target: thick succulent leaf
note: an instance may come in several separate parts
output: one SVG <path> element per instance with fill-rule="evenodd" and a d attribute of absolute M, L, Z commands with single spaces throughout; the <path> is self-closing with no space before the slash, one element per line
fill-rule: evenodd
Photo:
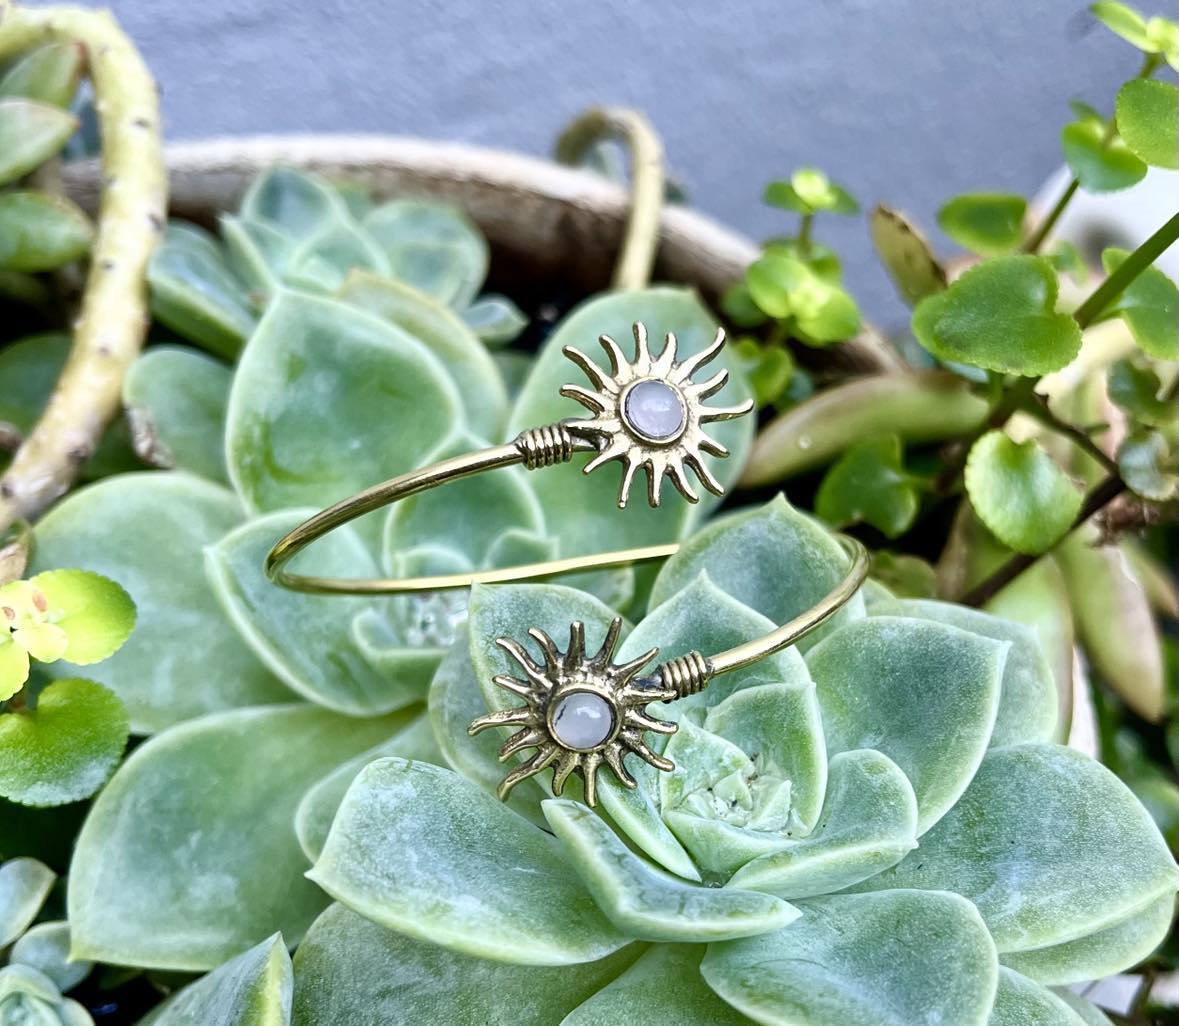
<path fill-rule="evenodd" d="M 225 422 L 232 372 L 226 365 L 194 350 L 181 347 L 159 346 L 150 349 L 135 361 L 124 380 L 122 399 L 132 426 L 133 439 L 137 453 L 151 465 L 184 469 L 216 482 L 228 483 L 224 444 Z"/>
<path fill-rule="evenodd" d="M 1175 909 L 1175 895 L 1166 893 L 1145 907 L 1133 910 L 1122 920 L 1094 933 L 1079 939 L 1041 948 L 1004 954 L 1001 961 L 1027 976 L 1046 984 L 1063 986 L 1106 977 L 1145 960 L 1165 939 L 1172 926 Z"/>
<path fill-rule="evenodd" d="M 1025 197 L 1009 194 L 981 193 L 956 196 L 938 211 L 938 222 L 944 232 L 953 240 L 971 251 L 987 256 L 999 255 L 1016 249 L 1021 242 L 1027 203 Z"/>
<path fill-rule="evenodd" d="M 55 506 L 37 525 L 34 570 L 65 566 L 91 569 L 121 583 L 137 605 L 137 625 L 128 643 L 102 665 L 99 677 L 127 705 L 133 732 L 147 733 L 206 712 L 287 699 L 291 694 L 254 657 L 223 614 L 206 581 L 201 552 L 242 521 L 241 505 L 230 492 L 209 482 L 182 473 L 154 472 L 116 476 L 82 489 Z M 45 667 L 54 676 L 75 676 L 77 672 L 68 662 Z M 201 658 L 178 657 L 178 644 L 188 641 Z"/>
<path fill-rule="evenodd" d="M 36 917 L 56 879 L 56 874 L 39 860 L 29 857 L 18 857 L 0 864 L 0 946 L 5 948 L 22 935 Z"/>
<path fill-rule="evenodd" d="M 343 1024 L 448 1023 L 460 1026 L 552 1026 L 565 1014 L 605 986 L 634 960 L 637 944 L 595 962 L 549 968 L 506 964 L 472 957 L 391 931 L 339 905 L 332 905 L 314 923 L 296 953 L 293 1026 L 339 1026 Z"/>
<path fill-rule="evenodd" d="M 127 759 L 96 800 L 80 834 L 71 867 L 68 906 L 75 956 L 120 964 L 189 971 L 210 970 L 279 929 L 293 944 L 327 902 L 323 895 L 302 877 L 306 864 L 291 825 L 298 803 L 309 787 L 337 765 L 380 741 L 397 725 L 398 719 L 353 719 L 304 705 L 232 710 L 179 725 L 141 744 Z"/>
<path fill-rule="evenodd" d="M 330 184 L 318 176 L 289 167 L 280 167 L 271 169 L 254 180 L 242 202 L 241 216 L 246 219 L 267 223 L 294 237 L 304 237 L 326 225 L 350 217 L 348 209 L 342 198 Z"/>
<path fill-rule="evenodd" d="M 440 360 L 452 377 L 462 398 L 467 421 L 472 432 L 488 441 L 499 441 L 508 412 L 508 400 L 506 388 L 492 358 L 468 325 L 439 300 L 401 281 L 357 270 L 347 277 L 337 293 L 338 298 L 387 320 L 418 340 Z"/>
<path fill-rule="evenodd" d="M 1065 988 L 1055 992 L 1060 999 L 1072 1010 L 1077 1014 L 1086 1026 L 1113 1026 L 1111 1020 L 1097 1006 Z"/>
<path fill-rule="evenodd" d="M 0 78 L 0 98 L 23 97 L 62 108 L 68 108 L 75 94 L 85 66 L 86 54 L 83 44 L 76 42 L 45 44 L 30 51 L 10 66 Z"/>
<path fill-rule="evenodd" d="M 467 728 L 474 719 L 486 713 L 488 708 L 480 683 L 472 665 L 471 650 L 466 638 L 462 638 L 446 652 L 431 684 L 428 698 L 429 716 L 438 745 L 447 764 L 490 794 L 494 793 L 508 770 L 497 758 L 497 752 L 504 739 L 494 731 L 485 731 L 474 737 L 468 735 Z M 534 778 L 523 781 L 511 791 L 508 805 L 540 827 L 546 825 L 539 804 L 546 794 Z M 684 854 L 683 859 L 690 867 L 690 862 Z"/>
<path fill-rule="evenodd" d="M 1125 189 L 1142 180 L 1147 170 L 1147 164 L 1135 154 L 1121 137 L 1114 134 L 1111 139 L 1106 121 L 1098 114 L 1091 112 L 1065 126 L 1061 133 L 1061 143 L 1066 162 L 1073 174 L 1087 192 L 1105 192 Z"/>
<path fill-rule="evenodd" d="M 775 934 L 711 945 L 700 968 L 707 983 L 730 1004 L 758 1022 L 778 1026 L 904 1026 L 985 1026 L 998 982 L 996 953 L 977 910 L 957 894 L 888 890 L 880 894 L 835 896 L 802 902 L 803 918 Z"/>
<path fill-rule="evenodd" d="M 1142 910 L 1179 887 L 1179 872 L 1150 816 L 1124 784 L 1108 770 L 1081 753 L 1059 746 L 1029 743 L 991 751 L 958 804 L 922 840 L 920 850 L 866 885 L 874 888 L 909 887 L 936 889 L 950 886 L 976 903 L 1002 953 L 1039 949 L 1085 937 L 1122 921 L 1129 913 Z"/>
<path fill-rule="evenodd" d="M 148 268 L 151 310 L 155 318 L 185 338 L 228 360 L 236 357 L 255 326 L 255 316 L 242 284 L 226 267 L 218 241 L 194 226 L 181 223 L 170 223 L 163 243 L 154 253 Z"/>
<path fill-rule="evenodd" d="M 827 755 L 815 686 L 809 679 L 804 683 L 774 683 L 742 689 L 708 710 L 704 723 L 706 729 L 735 744 L 752 759 L 760 777 L 789 781 L 791 787 L 790 818 L 782 827 L 786 833 L 807 834 L 814 828 L 822 807 L 828 779 Z"/>
<path fill-rule="evenodd" d="M 40 922 L 28 929 L 13 945 L 10 955 L 10 961 L 32 967 L 49 978 L 60 991 L 65 992 L 71 990 L 87 976 L 93 967 L 93 962 L 70 959 L 70 936 L 68 923 L 62 920 Z"/>
<path fill-rule="evenodd" d="M 387 274 L 390 268 L 384 254 L 350 218 L 326 225 L 298 244 L 290 253 L 284 268 L 284 281 L 290 285 L 313 292 L 334 293 L 352 271 L 364 271 Z"/>
<path fill-rule="evenodd" d="M 386 740 L 339 766 L 307 791 L 296 810 L 294 826 L 301 847 L 309 862 L 315 862 L 321 853 L 336 812 L 351 783 L 363 768 L 377 759 L 393 756 L 442 765 L 442 758 L 429 721 L 425 716 L 417 716 Z"/>
<path fill-rule="evenodd" d="M 694 945 L 662 944 L 650 948 L 623 974 L 608 984 L 561 1020 L 560 1026 L 617 1026 L 635 1021 L 648 1008 L 663 1021 L 681 1026 L 747 1026 L 750 1020 L 720 999 L 705 983 L 698 972 L 703 948 Z"/>
<path fill-rule="evenodd" d="M 1080 328 L 1070 315 L 1055 312 L 1058 289 L 1057 273 L 1047 259 L 1027 254 L 992 258 L 970 269 L 944 291 L 923 299 L 914 312 L 911 329 L 921 345 L 938 358 L 995 371 L 1032 376 L 1059 369 L 1071 362 L 1081 348 Z"/>
<path fill-rule="evenodd" d="M 53 388 L 68 357 L 72 342 L 69 334 L 53 332 L 29 336 L 0 348 L 0 379 L 6 383 L 0 391 L 0 421 L 10 424 L 23 434 L 28 432 L 36 422 Z"/>
<path fill-rule="evenodd" d="M 790 898 L 802 898 L 832 893 L 860 882 L 897 863 L 916 846 L 917 806 L 912 786 L 896 764 L 880 753 L 869 749 L 840 753 L 832 758 L 825 806 L 815 830 L 805 839 L 788 838 L 782 850 L 759 857 L 740 868 L 729 882 L 731 886 L 763 891 Z"/>
<path fill-rule="evenodd" d="M 488 294 L 475 301 L 462 312 L 462 320 L 486 347 L 494 349 L 508 345 L 515 340 L 529 323 L 529 319 L 508 297 L 496 294 Z"/>
<path fill-rule="evenodd" d="M 1051 669 L 1038 639 L 1031 628 L 990 614 L 951 603 L 917 599 L 893 600 L 877 602 L 872 608 L 872 614 L 928 619 L 1010 644 L 1004 669 L 999 709 L 991 741 L 992 748 L 1028 741 L 1049 741 L 1055 738 L 1058 716 L 1056 689 Z"/>
<path fill-rule="evenodd" d="M 52 104 L 20 97 L 0 98 L 0 185 L 5 185 L 29 173 L 59 152 L 77 127 L 78 121 L 72 114 Z"/>
<path fill-rule="evenodd" d="M 116 767 L 128 739 L 129 725 L 127 710 L 110 690 L 92 681 L 79 679 L 59 679 L 39 693 L 35 707 L 28 707 L 0 716 L 0 795 L 10 800 L 33 806 L 53 806 L 87 798 L 100 788 Z"/>
<path fill-rule="evenodd" d="M 1062 999 L 1038 984 L 1005 967 L 1000 967 L 996 998 L 987 1026 L 1084 1026 L 1084 1021 Z"/>
<path fill-rule="evenodd" d="M 924 833 L 950 809 L 969 784 L 987 748 L 999 705 L 1002 677 L 1009 644 L 925 620 L 878 616 L 850 624 L 820 643 L 808 656 L 808 665 L 816 683 L 829 754 L 869 747 L 884 753 L 898 765 L 912 783 L 918 804 L 918 835 Z"/>
<path fill-rule="evenodd" d="M 779 625 L 815 605 L 845 579 L 849 558 L 836 540 L 820 524 L 796 510 L 780 495 L 767 505 L 719 519 L 694 534 L 662 568 L 651 593 L 651 607 L 657 606 L 688 585 L 703 569 L 718 587 Z M 803 652 L 832 630 L 863 615 L 863 599 L 858 594 L 823 628 L 805 637 L 798 646 Z"/>
<path fill-rule="evenodd" d="M 293 985 L 292 965 L 281 934 L 276 933 L 178 992 L 144 1022 L 143 1026 L 288 1026 L 291 1012 Z"/>
<path fill-rule="evenodd" d="M 469 305 L 486 277 L 489 261 L 489 246 L 479 230 L 458 208 L 439 203 L 412 199 L 398 199 L 378 206 L 366 215 L 363 222 L 364 229 L 386 256 L 393 276 L 457 309 L 462 309 Z"/>
<path fill-rule="evenodd" d="M 563 355 L 562 348 L 569 344 L 588 352 L 596 349 L 595 339 L 602 333 L 612 336 L 629 356 L 632 323 L 645 322 L 653 348 L 659 349 L 667 332 L 676 334 L 680 359 L 703 350 L 714 339 L 717 322 L 691 291 L 678 288 L 659 287 L 595 297 L 573 310 L 545 342 L 518 400 L 509 425 L 509 434 L 585 413 L 579 404 L 558 394 L 565 383 L 584 380 L 582 373 Z M 618 481 L 615 470 L 604 468 L 583 479 L 579 471 L 586 461 L 577 456 L 572 463 L 547 469 L 532 482 L 554 533 L 561 539 L 561 556 L 664 542 L 680 537 L 699 515 L 675 493 L 665 495 L 660 509 L 652 509 L 639 500 L 620 513 L 617 507 Z M 732 455 L 723 461 L 705 457 L 718 481 L 728 489 L 739 474 L 755 428 L 751 416 L 731 421 L 709 425 L 709 434 L 728 448 Z M 729 385 L 710 403 L 732 405 L 750 396 L 738 371 Z M 723 352 L 700 376 L 725 368 L 737 371 L 737 358 Z M 713 504 L 711 498 L 704 498 L 698 511 Z M 604 356 L 594 356 L 603 367 L 609 366 Z"/>
<path fill-rule="evenodd" d="M 0 969 L 0 1010 L 6 1024 L 17 1026 L 94 1026 L 93 1020 L 83 1006 L 71 999 L 63 998 L 51 979 L 30 966 L 15 963 Z"/>
<path fill-rule="evenodd" d="M 250 291 L 251 303 L 260 309 L 280 286 L 286 265 L 295 247 L 294 240 L 281 229 L 270 223 L 222 214 L 218 223 L 225 250 L 225 259 L 228 266 Z"/>
<path fill-rule="evenodd" d="M 370 764 L 356 778 L 342 802 L 322 854 L 308 876 L 333 897 L 391 929 L 467 954 L 516 964 L 563 965 L 596 960 L 625 945 L 628 940 L 611 926 L 565 863 L 557 841 L 451 770 L 389 757 Z"/>
<path fill-rule="evenodd" d="M 401 500 L 392 507 L 385 525 L 384 546 L 386 566 L 392 566 L 398 553 L 419 545 L 444 545 L 464 555 L 472 567 L 486 567 L 495 542 L 507 531 L 517 529 L 536 535 L 544 535 L 545 517 L 524 470 L 520 468 L 506 468 L 460 480 L 443 489 L 435 489 Z M 459 436 L 437 454 L 438 458 L 461 455 L 479 448 L 481 443 L 469 436 Z"/>
<path fill-rule="evenodd" d="M 1139 347 L 1147 354 L 1161 360 L 1172 360 L 1179 356 L 1179 287 L 1158 267 L 1147 267 L 1139 273 L 1112 305 L 1103 313 L 1121 315 Z M 1107 273 L 1113 273 L 1130 255 L 1126 250 L 1110 247 L 1102 252 L 1102 262 Z"/>
<path fill-rule="evenodd" d="M 946 271 L 934 254 L 928 241 L 916 226 L 902 213 L 878 204 L 869 215 L 871 235 L 878 255 L 904 300 L 911 305 L 928 295 L 944 289 L 947 283 Z"/>
<path fill-rule="evenodd" d="M 274 299 L 243 353 L 230 395 L 227 432 L 227 456 L 231 480 L 248 505 L 257 510 L 326 505 L 385 479 L 422 465 L 453 428 L 462 426 L 461 400 L 440 362 L 412 337 L 390 324 L 338 301 L 285 291 Z M 397 445 L 380 444 L 392 424 L 397 430 Z M 307 417 L 308 409 L 327 410 L 324 417 Z"/>
<path fill-rule="evenodd" d="M 1116 104 L 1116 120 L 1119 134 L 1136 156 L 1148 165 L 1173 169 L 1179 167 L 1179 87 L 1173 83 L 1146 79 L 1137 79 L 1127 82 L 1119 91 Z"/>
<path fill-rule="evenodd" d="M 703 943 L 756 935 L 779 929 L 799 918 L 797 909 L 772 896 L 734 888 L 716 888 L 688 882 L 658 869 L 629 850 L 608 824 L 583 804 L 563 799 L 550 799 L 544 802 L 544 813 L 553 832 L 563 844 L 574 869 L 602 911 L 622 933 L 642 940 Z"/>
<path fill-rule="evenodd" d="M 90 248 L 94 232 L 91 223 L 82 210 L 66 198 L 33 191 L 13 191 L 0 194 L 0 269 L 21 272 L 39 272 L 52 270 L 83 257 Z"/>
<path fill-rule="evenodd" d="M 277 540 L 316 511 L 308 509 L 276 512 L 248 521 L 205 550 L 211 586 L 237 631 L 262 663 L 295 692 L 328 708 L 359 717 L 388 712 L 423 698 L 432 666 L 426 663 L 415 676 L 386 674 L 370 664 L 348 634 L 353 619 L 366 609 L 387 607 L 387 600 L 362 597 L 313 595 L 276 587 L 264 574 L 265 555 Z M 300 571 L 347 577 L 380 576 L 372 559 L 354 531 L 342 527 L 321 540 L 299 560 Z"/>

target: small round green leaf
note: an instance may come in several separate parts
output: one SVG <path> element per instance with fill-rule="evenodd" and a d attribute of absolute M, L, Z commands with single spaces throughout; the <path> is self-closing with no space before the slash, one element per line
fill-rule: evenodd
<path fill-rule="evenodd" d="M 870 231 L 878 256 L 903 298 L 911 306 L 926 296 L 945 289 L 947 282 L 946 271 L 933 252 L 928 240 L 904 214 L 883 205 L 876 205 L 869 217 Z"/>
<path fill-rule="evenodd" d="M 1123 479 L 1131 491 L 1151 501 L 1162 502 L 1168 501 L 1179 494 L 1179 465 L 1165 437 L 1161 432 L 1153 430 L 1142 430 L 1131 433 L 1122 441 L 1117 453 L 1117 463 Z"/>
<path fill-rule="evenodd" d="M 1146 425 L 1159 427 L 1174 422 L 1179 416 L 1179 404 L 1161 397 L 1162 385 L 1157 373 L 1150 367 L 1140 367 L 1127 358 L 1114 363 L 1110 368 L 1107 377 L 1107 390 L 1110 399 L 1131 416 L 1134 420 Z"/>
<path fill-rule="evenodd" d="M 68 109 L 75 94 L 85 66 L 86 55 L 84 46 L 79 42 L 45 44 L 29 52 L 10 67 L 0 78 L 0 98 L 21 97 Z"/>
<path fill-rule="evenodd" d="M 89 665 L 107 659 L 122 647 L 134 628 L 136 615 L 134 602 L 119 584 L 99 574 L 84 570 L 63 569 L 42 572 L 30 581 L 47 599 L 51 620 L 66 634 L 67 646 L 62 657 L 77 665 Z"/>
<path fill-rule="evenodd" d="M 1047 551 L 1069 531 L 1080 510 L 1084 498 L 1070 478 L 1033 439 L 1018 444 L 1002 431 L 994 430 L 981 437 L 971 449 L 965 471 L 965 483 L 973 508 L 992 533 L 1013 550 L 1034 555 Z"/>
<path fill-rule="evenodd" d="M 39 923 L 27 930 L 14 944 L 10 956 L 12 962 L 30 966 L 47 976 L 63 992 L 69 991 L 86 977 L 93 967 L 93 963 L 85 960 L 74 960 L 70 958 L 70 937 L 68 923 L 59 920 Z"/>
<path fill-rule="evenodd" d="M 54 682 L 39 693 L 35 706 L 0 716 L 0 795 L 23 804 L 38 806 L 58 805 L 87 798 L 100 788 L 118 763 L 129 734 L 128 714 L 119 699 L 108 689 L 90 680 L 65 679 Z"/>
<path fill-rule="evenodd" d="M 892 539 L 907 531 L 917 514 L 918 498 L 910 476 L 903 469 L 901 440 L 894 434 L 865 439 L 848 450 L 825 475 L 816 497 L 815 512 L 834 527 L 841 528 L 853 523 L 867 522 Z"/>
<path fill-rule="evenodd" d="M 990 258 L 964 274 L 944 291 L 924 298 L 914 311 L 911 328 L 920 343 L 937 358 L 996 371 L 1032 376 L 1063 368 L 1079 353 L 1082 335 L 1076 321 L 1069 315 L 1055 312 L 1058 290 L 1056 271 L 1046 259 L 1028 254 Z"/>
<path fill-rule="evenodd" d="M 1139 182 L 1146 175 L 1147 165 L 1116 134 L 1110 137 L 1107 123 L 1100 117 L 1086 116 L 1065 126 L 1061 134 L 1061 144 L 1067 164 L 1084 189 L 1090 192 L 1102 192 L 1122 190 Z"/>
<path fill-rule="evenodd" d="M 772 1026 L 895 1026 L 902 1024 L 985 1026 L 997 986 L 998 967 L 995 950 L 980 916 L 969 901 L 949 892 L 890 891 L 871 895 L 839 895 L 800 902 L 804 917 L 785 929 L 757 937 L 710 945 L 700 970 L 708 984 L 729 1003 L 758 1022 Z"/>
<path fill-rule="evenodd" d="M 93 227 L 84 213 L 70 200 L 45 193 L 30 191 L 13 191 L 0 194 L 0 269 L 24 272 L 38 272 L 52 270 L 81 257 L 89 250 L 93 235 Z"/>
<path fill-rule="evenodd" d="M 1179 357 L 1179 287 L 1158 267 L 1147 267 L 1139 273 L 1116 300 L 1102 314 L 1106 316 L 1121 315 L 1139 347 L 1150 356 L 1163 360 L 1172 360 Z M 1113 273 L 1129 256 L 1128 251 L 1111 247 L 1103 251 L 1102 261 L 1107 274 Z"/>
<path fill-rule="evenodd" d="M 58 153 L 77 128 L 77 119 L 71 114 L 52 104 L 24 98 L 0 98 L 0 186 L 24 176 Z"/>
<path fill-rule="evenodd" d="M 1021 242 L 1027 203 L 1023 196 L 995 193 L 978 193 L 958 196 L 943 206 L 938 213 L 938 222 L 944 232 L 953 240 L 971 251 L 987 256 L 1000 255 L 1016 249 Z"/>
<path fill-rule="evenodd" d="M 1090 6 L 1090 10 L 1095 17 L 1118 35 L 1140 49 L 1147 50 L 1149 45 L 1146 28 L 1146 21 L 1140 13 L 1132 7 L 1117 0 L 1099 0 Z"/>
<path fill-rule="evenodd" d="M 0 947 L 6 948 L 22 935 L 37 916 L 56 879 L 56 874 L 39 860 L 29 857 L 19 857 L 3 862 L 0 866 Z"/>
<path fill-rule="evenodd" d="M 860 209 L 854 198 L 845 189 L 831 181 L 824 172 L 814 168 L 804 167 L 795 171 L 789 181 L 776 181 L 769 184 L 765 191 L 764 199 L 767 204 L 803 214 L 811 214 L 822 211 L 827 211 L 840 214 L 855 214 Z"/>
<path fill-rule="evenodd" d="M 1129 148 L 1148 165 L 1172 169 L 1179 168 L 1179 87 L 1174 83 L 1136 78 L 1126 83 L 1119 91 L 1116 103 L 1116 116 L 1119 133 Z"/>

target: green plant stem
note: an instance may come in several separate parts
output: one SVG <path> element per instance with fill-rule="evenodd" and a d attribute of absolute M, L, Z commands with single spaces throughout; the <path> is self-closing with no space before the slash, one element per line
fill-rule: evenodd
<path fill-rule="evenodd" d="M 1118 473 L 1117 463 L 1101 449 L 1085 431 L 1062 420 L 1051 410 L 1046 401 L 1034 396 L 1023 408 L 1025 412 L 1055 433 L 1067 438 L 1092 458 L 1109 473 Z"/>
<path fill-rule="evenodd" d="M 1133 281 L 1179 238 L 1179 213 L 1177 213 L 1128 256 L 1124 262 L 1090 295 L 1074 313 L 1074 318 L 1083 330 L 1093 323 L 1125 290 Z"/>
<path fill-rule="evenodd" d="M 1037 253 L 1039 249 L 1058 221 L 1080 186 L 1079 180 L 1074 177 L 1050 211 L 1033 234 L 1025 243 L 1023 248 L 1026 253 L 1033 254 Z"/>
<path fill-rule="evenodd" d="M 621 290 L 641 289 L 649 283 L 659 241 L 660 223 L 666 187 L 666 178 L 663 147 L 658 137 L 645 117 L 636 111 L 619 108 L 592 108 L 574 121 L 559 137 L 556 147 L 557 160 L 570 164 L 580 163 L 590 148 L 600 142 L 611 139 L 622 142 L 629 148 L 631 156 L 631 210 L 613 278 L 613 288 Z"/>
<path fill-rule="evenodd" d="M 813 213 L 801 214 L 797 243 L 799 254 L 805 258 L 810 255 L 811 247 L 811 234 L 814 217 Z"/>
<path fill-rule="evenodd" d="M 0 1 L 0 61 L 49 41 L 80 42 L 86 49 L 103 141 L 103 187 L 96 238 L 70 356 L 39 422 L 25 438 L 0 483 L 0 532 L 18 519 L 35 516 L 69 487 L 81 465 L 91 456 L 104 429 L 119 409 L 123 375 L 138 354 L 149 324 L 145 279 L 147 264 L 164 227 L 166 212 L 166 176 L 162 153 L 158 99 L 155 84 L 142 58 L 109 13 L 68 6 L 30 9 Z"/>

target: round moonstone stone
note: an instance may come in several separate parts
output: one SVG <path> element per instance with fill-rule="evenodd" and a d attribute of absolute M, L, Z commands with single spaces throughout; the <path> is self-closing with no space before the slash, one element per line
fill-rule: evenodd
<path fill-rule="evenodd" d="M 626 395 L 625 406 L 626 419 L 638 433 L 650 439 L 665 440 L 675 438 L 684 427 L 684 411 L 679 395 L 670 385 L 658 380 L 646 380 L 635 384 Z"/>
<path fill-rule="evenodd" d="M 598 695 L 586 692 L 575 692 L 560 700 L 552 716 L 553 731 L 559 741 L 574 749 L 591 749 L 603 743 L 610 735 L 613 728 L 613 715 L 610 705 Z"/>

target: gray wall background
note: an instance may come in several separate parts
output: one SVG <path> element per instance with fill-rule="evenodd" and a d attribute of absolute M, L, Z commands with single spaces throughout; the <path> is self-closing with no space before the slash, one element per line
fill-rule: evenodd
<path fill-rule="evenodd" d="M 932 230 L 939 203 L 960 190 L 991 189 L 1033 193 L 1061 161 L 1058 138 L 1071 96 L 1111 109 L 1116 87 L 1138 69 L 1137 53 L 1088 17 L 1085 0 L 729 0 L 590 0 L 538 3 L 455 0 L 443 4 L 400 0 L 107 0 L 140 45 L 162 86 L 167 129 L 173 138 L 303 130 L 368 131 L 455 139 L 546 155 L 561 127 L 587 105 L 606 102 L 645 109 L 664 139 L 672 169 L 697 207 L 759 238 L 781 232 L 789 222 L 759 201 L 763 185 L 801 164 L 816 164 L 852 190 L 866 207 L 882 199 L 916 214 Z M 853 290 L 868 313 L 888 324 L 904 316 L 885 277 L 874 262 L 863 219 L 831 218 L 817 233 L 841 250 Z"/>

